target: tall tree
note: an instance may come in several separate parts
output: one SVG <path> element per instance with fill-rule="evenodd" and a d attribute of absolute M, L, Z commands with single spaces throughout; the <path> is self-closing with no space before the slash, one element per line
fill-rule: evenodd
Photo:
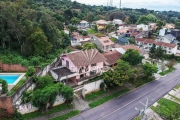
<path fill-rule="evenodd" d="M 144 73 L 146 76 L 147 77 L 151 77 L 153 74 L 158 72 L 158 68 L 154 65 L 150 64 L 151 63 L 146 62 L 142 67 L 144 71 Z"/>
<path fill-rule="evenodd" d="M 139 53 L 137 50 L 129 49 L 124 53 L 126 54 L 122 54 L 124 55 L 120 58 L 123 60 L 129 63 L 129 64 L 134 66 L 139 64 L 142 63 L 142 59 L 145 58 L 141 55 Z"/>

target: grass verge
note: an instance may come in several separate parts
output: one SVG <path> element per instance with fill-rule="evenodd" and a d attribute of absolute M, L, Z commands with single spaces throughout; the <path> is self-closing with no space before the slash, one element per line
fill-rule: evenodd
<path fill-rule="evenodd" d="M 180 84 L 178 84 L 175 88 L 175 89 L 179 89 L 180 88 Z"/>
<path fill-rule="evenodd" d="M 167 99 L 163 98 L 159 100 L 158 103 L 159 105 L 155 107 L 153 106 L 150 108 L 157 113 L 162 117 L 169 120 L 174 119 L 176 119 L 180 117 L 180 104 L 177 103 Z"/>
<path fill-rule="evenodd" d="M 180 98 L 177 97 L 170 94 L 167 94 L 175 100 L 175 101 L 180 102 Z"/>
<path fill-rule="evenodd" d="M 165 71 L 158 73 L 162 76 L 163 76 L 175 70 L 176 69 L 172 67 L 172 68 L 169 69 Z"/>
<path fill-rule="evenodd" d="M 99 96 L 100 96 L 106 93 L 106 91 L 100 90 L 101 91 L 97 91 L 86 95 L 85 99 L 88 101 L 92 100 L 98 97 Z"/>
<path fill-rule="evenodd" d="M 62 104 L 57 106 L 56 106 L 46 112 L 42 113 L 41 111 L 36 111 L 31 113 L 25 114 L 23 116 L 24 119 L 27 120 L 29 119 L 38 117 L 51 114 L 63 111 L 68 109 L 73 108 L 73 105 L 68 105 Z"/>
<path fill-rule="evenodd" d="M 128 92 L 129 91 L 131 91 L 127 88 L 125 89 L 124 89 L 113 94 L 102 98 L 89 104 L 90 107 L 93 108 L 102 104 L 110 100 L 120 96 L 121 95 L 122 95 Z"/>
<path fill-rule="evenodd" d="M 79 114 L 81 112 L 79 110 L 76 110 L 72 111 L 68 113 L 61 116 L 56 117 L 49 120 L 66 120 L 70 118 Z"/>

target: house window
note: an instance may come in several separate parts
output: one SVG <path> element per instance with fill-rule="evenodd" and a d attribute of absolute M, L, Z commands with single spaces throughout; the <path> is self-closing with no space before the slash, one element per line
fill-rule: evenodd
<path fill-rule="evenodd" d="M 171 48 L 168 49 L 171 50 Z"/>
<path fill-rule="evenodd" d="M 96 71 L 92 71 L 91 70 L 90 75 L 92 75 L 96 74 Z"/>
<path fill-rule="evenodd" d="M 96 66 L 96 62 L 95 64 L 90 65 L 92 66 Z"/>
<path fill-rule="evenodd" d="M 66 60 L 66 67 L 69 68 L 69 61 Z"/>

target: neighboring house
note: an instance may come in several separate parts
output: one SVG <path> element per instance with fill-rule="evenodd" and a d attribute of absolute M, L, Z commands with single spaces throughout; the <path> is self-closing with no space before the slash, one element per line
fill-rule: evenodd
<path fill-rule="evenodd" d="M 150 39 L 138 38 L 136 39 L 135 40 L 137 45 L 141 48 L 146 51 L 149 51 L 150 49 L 153 45 L 154 44 L 156 45 L 156 49 L 158 47 L 162 47 L 165 51 L 166 49 L 166 53 L 169 54 L 176 54 L 177 52 L 177 45 L 176 44 L 161 42 Z"/>
<path fill-rule="evenodd" d="M 121 20 L 119 19 L 114 19 L 112 22 L 115 26 L 116 24 L 121 25 L 125 23 Z"/>
<path fill-rule="evenodd" d="M 82 44 L 83 43 L 91 40 L 92 39 L 88 36 L 82 36 L 78 34 L 80 33 L 76 32 L 74 32 L 72 33 L 71 46 L 81 46 Z"/>
<path fill-rule="evenodd" d="M 175 37 L 176 37 L 177 40 L 180 40 L 180 29 L 173 29 L 172 31 L 171 29 L 171 34 Z"/>
<path fill-rule="evenodd" d="M 108 38 L 110 37 L 100 37 L 102 38 L 98 38 L 93 41 L 93 43 L 95 43 L 99 49 L 105 52 L 107 51 L 111 51 L 113 47 L 114 43 Z"/>
<path fill-rule="evenodd" d="M 157 23 L 149 23 L 149 27 L 148 25 L 149 29 L 150 30 L 151 30 L 155 31 L 157 28 Z"/>
<path fill-rule="evenodd" d="M 107 52 L 103 53 L 103 54 L 107 60 L 105 61 L 105 65 L 106 65 L 113 68 L 113 67 L 117 65 L 117 61 L 121 59 L 119 58 L 123 55 L 122 54 L 115 50 L 113 51 Z"/>
<path fill-rule="evenodd" d="M 101 30 L 105 29 L 106 25 L 108 24 L 107 21 L 103 20 L 98 20 L 100 21 L 96 21 L 96 23 L 98 30 Z"/>
<path fill-rule="evenodd" d="M 166 23 L 166 25 L 162 28 L 173 29 L 175 28 L 175 25 L 174 24 Z"/>
<path fill-rule="evenodd" d="M 148 31 L 149 30 L 149 26 L 144 24 L 139 24 L 138 26 L 137 24 L 137 29 L 145 31 Z"/>
<path fill-rule="evenodd" d="M 68 36 L 70 32 L 68 31 L 70 30 L 64 29 L 64 34 L 65 32 Z"/>
<path fill-rule="evenodd" d="M 131 37 L 136 38 L 141 38 L 149 36 L 148 35 L 148 31 L 137 31 L 133 33 L 132 32 Z"/>
<path fill-rule="evenodd" d="M 143 51 L 138 47 L 132 44 L 123 46 L 120 47 L 126 51 L 129 49 L 137 50 L 139 53 L 143 54 Z"/>
<path fill-rule="evenodd" d="M 129 42 L 130 34 L 126 34 L 128 33 L 124 34 L 120 36 L 119 35 L 118 42 L 118 43 L 123 45 L 128 44 L 129 44 Z"/>
<path fill-rule="evenodd" d="M 98 50 L 94 49 L 90 49 L 92 50 L 78 51 L 76 51 L 69 53 L 61 55 L 62 64 L 63 65 L 56 68 L 53 68 L 50 72 L 53 77 L 56 81 L 59 81 L 71 86 L 74 85 L 79 85 L 91 78 L 95 77 L 99 75 L 103 72 L 104 64 L 104 63 L 106 60 L 106 59 L 103 54 L 99 53 Z"/>
<path fill-rule="evenodd" d="M 170 29 L 162 28 L 164 29 L 160 29 L 159 34 L 159 36 L 165 36 L 166 34 L 170 34 L 171 32 L 171 30 Z"/>
<path fill-rule="evenodd" d="M 131 29 L 131 28 L 136 29 L 138 27 L 134 24 L 126 25 L 127 24 L 123 24 L 119 26 L 119 30 L 126 28 Z"/>
<path fill-rule="evenodd" d="M 80 27 L 83 28 L 88 28 L 89 27 L 89 23 L 87 21 L 83 20 L 80 22 Z"/>
<path fill-rule="evenodd" d="M 128 28 L 122 28 L 124 29 L 117 30 L 117 35 L 122 35 L 128 32 Z"/>
<path fill-rule="evenodd" d="M 176 39 L 173 35 L 169 34 L 166 35 L 157 37 L 157 41 L 168 43 L 172 43 L 176 44 L 177 43 Z"/>

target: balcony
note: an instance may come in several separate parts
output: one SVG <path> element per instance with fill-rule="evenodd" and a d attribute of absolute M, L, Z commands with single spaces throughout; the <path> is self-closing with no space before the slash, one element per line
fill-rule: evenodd
<path fill-rule="evenodd" d="M 99 73 L 92 75 L 88 76 L 78 79 L 78 82 L 80 82 L 90 79 L 94 78 L 100 75 L 100 73 Z"/>

